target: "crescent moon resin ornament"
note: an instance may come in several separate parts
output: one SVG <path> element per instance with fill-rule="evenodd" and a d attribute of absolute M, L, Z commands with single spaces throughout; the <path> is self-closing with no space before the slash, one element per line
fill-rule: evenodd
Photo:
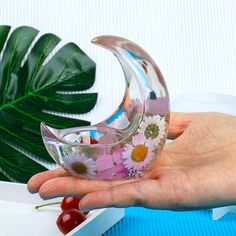
<path fill-rule="evenodd" d="M 163 76 L 152 58 L 138 45 L 126 39 L 115 36 L 100 36 L 92 40 L 92 43 L 110 50 L 118 59 L 124 72 L 126 83 L 126 88 L 123 100 L 117 110 L 107 119 L 93 126 L 80 127 L 58 130 L 41 123 L 41 132 L 44 143 L 48 152 L 58 164 L 71 174 L 80 178 L 97 179 L 122 179 L 142 176 L 154 160 L 161 153 L 167 136 L 169 117 L 169 98 L 167 88 Z"/>

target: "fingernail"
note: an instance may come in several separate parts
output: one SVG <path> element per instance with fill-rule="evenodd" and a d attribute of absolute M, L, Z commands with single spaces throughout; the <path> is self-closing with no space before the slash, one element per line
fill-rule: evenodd
<path fill-rule="evenodd" d="M 54 197 L 48 196 L 39 196 L 44 200 L 49 200 L 53 198 Z"/>
<path fill-rule="evenodd" d="M 27 189 L 29 193 L 34 194 L 38 192 L 38 189 L 33 188 L 29 188 L 27 185 Z"/>
<path fill-rule="evenodd" d="M 59 196 L 46 195 L 42 196 L 41 194 L 40 197 L 44 200 L 49 200 L 57 197 Z"/>
<path fill-rule="evenodd" d="M 79 208 L 81 212 L 88 212 L 94 209 L 91 208 L 85 208 L 80 206 L 80 205 L 79 203 Z"/>
<path fill-rule="evenodd" d="M 29 181 L 27 185 L 26 185 L 28 192 L 32 194 L 37 193 L 37 189 L 30 187 Z"/>
<path fill-rule="evenodd" d="M 31 194 L 35 194 L 39 192 L 36 190 L 28 190 Z"/>
<path fill-rule="evenodd" d="M 83 208 L 79 207 L 80 211 L 83 212 L 88 212 L 94 209 L 90 208 Z"/>

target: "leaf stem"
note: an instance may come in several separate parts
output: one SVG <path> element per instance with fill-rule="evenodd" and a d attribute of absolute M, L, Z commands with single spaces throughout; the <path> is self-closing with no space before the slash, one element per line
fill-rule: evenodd
<path fill-rule="evenodd" d="M 58 205 L 62 203 L 60 202 L 51 202 L 53 203 L 49 203 L 41 205 L 37 205 L 36 204 L 35 209 L 38 209 L 42 207 L 54 205 Z"/>

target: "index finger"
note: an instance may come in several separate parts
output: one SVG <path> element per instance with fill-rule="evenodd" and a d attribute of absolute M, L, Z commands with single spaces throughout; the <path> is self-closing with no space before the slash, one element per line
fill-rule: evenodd
<path fill-rule="evenodd" d="M 38 191 L 42 184 L 46 182 L 51 179 L 61 177 L 69 176 L 69 174 L 62 168 L 58 168 L 58 169 L 41 172 L 32 176 L 29 181 L 28 180 L 27 187 L 29 192 L 34 193 L 38 192 Z"/>

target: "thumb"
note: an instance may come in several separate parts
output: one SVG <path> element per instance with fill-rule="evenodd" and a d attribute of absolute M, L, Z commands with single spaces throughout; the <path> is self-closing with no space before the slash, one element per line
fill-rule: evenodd
<path fill-rule="evenodd" d="M 168 138 L 170 139 L 174 139 L 180 136 L 185 130 L 189 125 L 193 118 L 197 115 L 199 115 L 199 113 L 187 113 L 175 112 L 171 112 L 170 115 L 170 120 L 168 132 Z"/>

